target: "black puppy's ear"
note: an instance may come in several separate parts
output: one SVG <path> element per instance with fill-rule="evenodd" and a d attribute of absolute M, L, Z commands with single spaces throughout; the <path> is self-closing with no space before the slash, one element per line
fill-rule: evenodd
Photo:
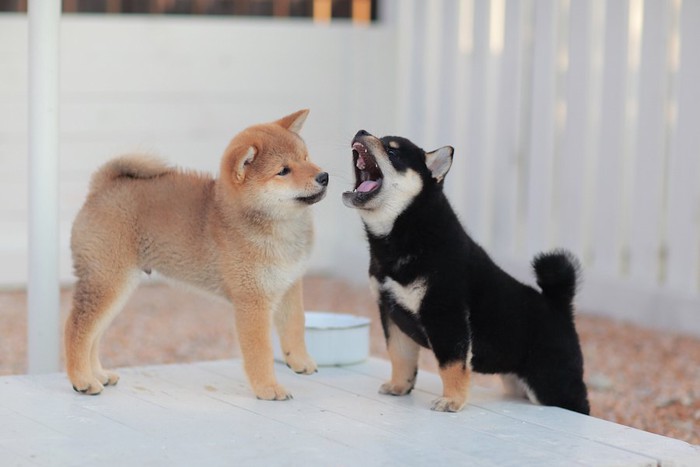
<path fill-rule="evenodd" d="M 454 148 L 450 146 L 446 146 L 425 154 L 426 156 L 426 166 L 431 172 L 433 178 L 437 180 L 438 183 L 442 182 L 451 166 L 453 158 Z"/>

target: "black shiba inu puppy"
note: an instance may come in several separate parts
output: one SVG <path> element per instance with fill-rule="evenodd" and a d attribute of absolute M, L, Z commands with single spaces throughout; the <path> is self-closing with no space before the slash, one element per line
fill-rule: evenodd
<path fill-rule="evenodd" d="M 538 255 L 532 262 L 541 292 L 514 279 L 495 264 L 487 254 L 464 230 L 443 192 L 443 181 L 452 164 L 453 148 L 448 146 L 427 153 L 407 139 L 399 137 L 376 138 L 362 129 L 351 142 L 356 181 L 354 190 L 343 194 L 343 203 L 358 210 L 364 223 L 370 249 L 370 285 L 378 301 L 392 367 L 391 379 L 380 387 L 379 392 L 398 396 L 410 393 L 415 385 L 419 346 L 430 348 L 436 356 L 443 385 L 443 396 L 435 400 L 432 409 L 440 411 L 460 411 L 467 401 L 471 371 L 501 374 L 508 392 L 528 397 L 534 403 L 557 406 L 586 414 L 590 413 L 586 387 L 583 381 L 583 359 L 574 322 L 572 302 L 575 294 L 579 266 L 572 254 L 561 250 Z"/>

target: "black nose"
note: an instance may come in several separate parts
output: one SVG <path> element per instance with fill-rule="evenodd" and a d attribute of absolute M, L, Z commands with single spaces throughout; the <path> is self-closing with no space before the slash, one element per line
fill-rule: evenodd
<path fill-rule="evenodd" d="M 359 130 L 356 134 L 355 136 L 356 138 L 359 137 L 369 135 L 369 133 L 367 131 L 363 130 Z"/>
<path fill-rule="evenodd" d="M 327 186 L 328 182 L 329 176 L 327 172 L 323 172 L 319 174 L 318 174 L 315 179 L 317 183 L 318 183 L 323 186 Z"/>

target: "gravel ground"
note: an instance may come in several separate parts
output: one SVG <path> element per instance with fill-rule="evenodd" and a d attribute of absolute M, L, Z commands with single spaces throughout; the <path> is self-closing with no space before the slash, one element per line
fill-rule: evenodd
<path fill-rule="evenodd" d="M 577 316 L 577 324 L 583 347 L 586 375 L 593 416 L 679 439 L 700 445 L 700 339 L 647 329 L 584 314 Z M 228 358 L 239 355 L 232 314 L 227 305 L 196 294 L 146 280 L 108 330 L 102 344 L 103 362 L 106 368 L 150 364 L 184 362 Z M 305 282 L 306 309 L 336 311 L 372 317 L 371 353 L 376 356 L 387 357 L 376 308 L 365 287 L 354 287 L 337 280 L 320 277 L 310 277 Z M 22 292 L 0 292 L 0 374 L 22 374 L 26 368 L 26 294 Z M 474 384 L 501 390 L 500 378 L 488 375 L 475 375 Z M 421 352 L 421 369 L 436 372 L 436 364 L 430 352 Z M 70 305 L 72 291 L 67 289 L 61 292 L 61 308 L 64 319 Z"/>

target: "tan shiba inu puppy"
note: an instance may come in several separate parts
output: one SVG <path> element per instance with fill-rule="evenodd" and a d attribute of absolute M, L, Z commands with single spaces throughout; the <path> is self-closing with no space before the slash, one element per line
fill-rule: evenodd
<path fill-rule="evenodd" d="M 235 309 L 235 319 L 246 373 L 255 394 L 259 399 L 284 400 L 292 396 L 275 380 L 270 332 L 271 322 L 275 322 L 288 366 L 297 373 L 312 374 L 317 367 L 305 348 L 301 278 L 313 243 L 312 217 L 309 207 L 325 196 L 329 176 L 309 160 L 306 146 L 298 134 L 309 111 L 301 110 L 272 123 L 253 126 L 235 136 L 223 154 L 219 178 L 177 169 L 145 156 L 127 156 L 111 160 L 93 175 L 88 197 L 73 225 L 71 242 L 75 272 L 77 278 L 72 309 L 65 328 L 65 345 L 68 376 L 75 390 L 87 394 L 99 394 L 105 385 L 117 384 L 118 375 L 102 368 L 99 356 L 100 338 L 138 283 L 140 274 L 154 270 L 177 281 L 189 284 L 230 301 Z"/>

